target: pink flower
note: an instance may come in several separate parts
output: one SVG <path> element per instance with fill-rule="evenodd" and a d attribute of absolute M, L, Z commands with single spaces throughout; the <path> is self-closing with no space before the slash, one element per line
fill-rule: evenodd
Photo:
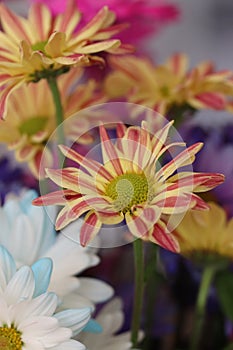
<path fill-rule="evenodd" d="M 65 146 L 60 146 L 62 153 L 77 164 L 77 167 L 70 167 L 62 169 L 47 169 L 47 176 L 62 189 L 45 195 L 34 200 L 32 204 L 40 206 L 57 204 L 64 206 L 58 215 L 56 222 L 56 229 L 60 230 L 84 214 L 85 218 L 80 233 L 80 242 L 84 246 L 90 242 L 99 232 L 103 224 L 110 225 L 119 224 L 125 220 L 129 230 L 135 237 L 158 244 L 172 251 L 178 251 L 179 247 L 175 238 L 171 233 L 168 224 L 169 220 L 178 214 L 183 214 L 190 209 L 204 210 L 208 208 L 205 202 L 193 192 L 201 192 L 209 190 L 224 182 L 224 175 L 212 173 L 195 173 L 188 171 L 176 172 L 181 168 L 194 162 L 196 153 L 203 147 L 201 143 L 195 144 L 184 150 L 162 167 L 159 166 L 159 159 L 169 148 L 185 146 L 183 143 L 174 142 L 165 145 L 172 122 L 166 125 L 152 136 L 147 129 L 147 124 L 142 122 L 142 128 L 132 126 L 127 129 L 122 123 L 117 126 L 117 142 L 113 144 L 104 127 L 100 125 L 100 133 L 103 164 L 85 157 Z"/>
<path fill-rule="evenodd" d="M 92 0 L 88 0 L 82 1 L 76 0 L 78 7 L 83 14 L 83 19 L 86 24 L 103 6 L 107 5 L 111 10 L 115 12 L 119 23 L 126 22 L 130 23 L 130 28 L 126 30 L 122 33 L 122 37 L 129 42 L 134 43 L 152 34 L 160 29 L 160 27 L 178 18 L 179 12 L 178 8 L 174 4 L 167 3 L 162 0 L 128 0 L 127 2 L 124 0 L 100 0 L 96 1 Z M 55 15 L 64 11 L 66 4 L 66 0 L 43 0 L 51 9 Z M 30 0 L 33 2 L 38 2 L 38 0 Z"/>

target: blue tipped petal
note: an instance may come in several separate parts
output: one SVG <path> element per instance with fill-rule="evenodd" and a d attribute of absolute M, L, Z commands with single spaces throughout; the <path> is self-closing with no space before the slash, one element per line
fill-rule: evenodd
<path fill-rule="evenodd" d="M 13 258 L 6 248 L 4 246 L 0 245 L 0 269 L 3 271 L 0 274 L 1 275 L 5 277 L 5 282 L 7 285 L 9 281 L 15 273 L 16 271 L 16 266 L 15 262 Z"/>
<path fill-rule="evenodd" d="M 25 194 L 21 197 L 20 202 L 20 206 L 22 211 L 26 214 L 30 211 L 30 209 L 32 206 L 32 200 L 36 198 L 38 195 L 36 191 L 32 190 L 29 190 L 24 193 Z"/>
<path fill-rule="evenodd" d="M 59 312 L 53 316 L 58 319 L 59 323 L 62 327 L 66 327 L 71 329 L 73 334 L 73 336 L 75 336 L 81 332 L 86 326 L 90 319 L 92 309 L 90 308 L 83 308 L 79 309 L 69 309 Z"/>
<path fill-rule="evenodd" d="M 32 265 L 32 269 L 35 279 L 35 291 L 33 297 L 36 297 L 46 292 L 48 288 L 50 281 L 53 265 L 53 261 L 49 258 L 42 258 L 37 261 Z"/>
<path fill-rule="evenodd" d="M 102 327 L 98 322 L 93 319 L 90 319 L 89 321 L 83 330 L 84 332 L 88 332 L 98 334 L 103 332 L 103 328 Z"/>

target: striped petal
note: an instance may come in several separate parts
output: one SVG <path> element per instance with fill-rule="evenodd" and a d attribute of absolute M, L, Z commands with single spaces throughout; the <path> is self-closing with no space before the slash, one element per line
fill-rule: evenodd
<path fill-rule="evenodd" d="M 187 55 L 183 54 L 175 54 L 167 61 L 166 66 L 168 66 L 172 71 L 175 75 L 182 77 L 186 73 L 188 66 L 188 59 Z"/>
<path fill-rule="evenodd" d="M 2 90 L 0 96 L 0 119 L 5 119 L 7 112 L 6 108 L 8 100 L 11 94 L 23 84 L 25 83 L 25 80 L 20 78 L 18 79 L 14 79 L 14 82 L 9 85 Z"/>
<path fill-rule="evenodd" d="M 97 32 L 101 29 L 105 20 L 108 15 L 108 10 L 107 6 L 104 6 L 89 23 L 83 28 L 75 38 L 75 40 L 80 42 L 81 41 L 89 39 Z"/>
<path fill-rule="evenodd" d="M 101 228 L 102 224 L 98 217 L 98 216 L 95 212 L 91 211 L 86 215 L 85 220 L 85 222 L 81 228 L 80 235 L 80 242 L 83 247 L 85 247 L 97 234 Z"/>
<path fill-rule="evenodd" d="M 184 193 L 180 193 L 179 189 L 177 190 L 169 191 L 161 194 L 161 196 L 155 197 L 151 204 L 153 204 L 161 208 L 162 208 L 163 215 L 164 214 L 168 214 L 170 215 L 182 213 L 195 206 L 196 201 L 193 201 L 193 198 L 191 194 Z"/>
<path fill-rule="evenodd" d="M 13 41 L 15 41 L 16 37 L 18 41 L 25 40 L 29 42 L 30 44 L 30 38 L 28 35 L 26 28 L 26 20 L 22 17 L 19 16 L 15 14 L 9 9 L 1 3 L 0 8 L 1 24 L 5 32 L 11 37 Z"/>
<path fill-rule="evenodd" d="M 164 180 L 168 178 L 171 175 L 179 168 L 186 165 L 192 164 L 195 159 L 195 154 L 200 151 L 200 150 L 203 146 L 203 143 L 196 143 L 183 151 L 168 163 L 164 166 L 157 172 L 156 177 L 158 179 L 162 178 Z"/>
<path fill-rule="evenodd" d="M 109 207 L 109 202 L 104 199 L 103 197 L 89 196 L 80 196 L 80 197 L 71 201 L 67 201 L 67 202 L 66 206 L 62 209 L 58 215 L 56 222 L 56 229 L 59 230 L 63 228 L 69 224 L 70 223 L 77 219 L 83 214 L 88 211 L 93 210 L 99 211 L 104 210 L 104 209 Z"/>
<path fill-rule="evenodd" d="M 79 23 L 81 18 L 81 14 L 78 10 L 77 8 L 77 4 L 75 0 L 66 1 L 67 4 L 64 12 L 56 17 L 54 26 L 56 30 L 66 33 L 66 34 L 69 38 L 77 27 L 78 23 Z"/>
<path fill-rule="evenodd" d="M 106 129 L 102 126 L 100 126 L 100 133 L 101 143 L 102 155 L 104 163 L 105 164 L 107 163 L 109 168 L 111 169 L 110 171 L 113 176 L 115 177 L 115 176 L 123 174 L 123 171 L 116 148 L 112 143 L 107 134 Z M 112 166 L 109 165 L 111 164 Z"/>
<path fill-rule="evenodd" d="M 80 189 L 78 185 L 78 169 L 74 168 L 67 168 L 63 169 L 46 169 L 46 173 L 49 178 L 59 186 L 65 188 L 75 191 L 79 193 Z"/>
<path fill-rule="evenodd" d="M 27 146 L 27 144 L 21 148 L 16 150 L 15 154 L 15 158 L 16 158 L 18 162 L 23 162 L 27 161 L 31 158 L 33 157 L 36 152 L 36 148 L 29 144 Z"/>
<path fill-rule="evenodd" d="M 30 169 L 35 177 L 39 179 L 41 179 L 45 178 L 46 174 L 45 173 L 45 168 L 49 166 L 52 166 L 53 162 L 53 158 L 51 152 L 46 148 L 44 149 L 38 149 L 33 158 L 30 160 L 29 165 Z"/>
<path fill-rule="evenodd" d="M 161 220 L 159 222 L 155 224 L 152 232 L 150 238 L 152 242 L 156 243 L 162 247 L 173 252 L 178 252 L 180 251 L 179 244 L 175 237 L 169 232 L 165 223 Z"/>
<path fill-rule="evenodd" d="M 203 192 L 209 190 L 210 190 L 219 185 L 223 182 L 225 178 L 223 174 L 211 173 L 199 173 L 181 172 L 169 178 L 168 182 L 174 183 L 169 187 L 169 191 L 170 190 L 177 188 L 182 188 L 183 191 L 192 190 L 195 192 Z"/>
<path fill-rule="evenodd" d="M 209 109 L 220 110 L 224 110 L 226 106 L 226 99 L 223 94 L 219 93 L 211 92 L 204 92 L 199 94 L 194 97 L 189 99 L 188 101 L 190 104 L 192 106 L 197 109 L 205 109 L 205 108 Z"/>
<path fill-rule="evenodd" d="M 75 51 L 80 54 L 88 54 L 97 53 L 103 51 L 107 51 L 115 49 L 119 47 L 120 45 L 120 40 L 114 39 L 110 39 L 112 40 L 105 40 L 105 41 L 92 44 L 86 45 L 82 47 L 78 47 Z"/>
<path fill-rule="evenodd" d="M 121 223 L 124 219 L 124 217 L 123 213 L 120 212 L 120 213 L 112 211 L 105 210 L 107 211 L 98 211 L 99 219 L 103 224 L 109 224 L 107 225 L 117 224 Z"/>
<path fill-rule="evenodd" d="M 34 24 L 36 31 L 33 32 L 33 36 L 37 36 L 37 41 L 46 41 L 48 37 L 51 26 L 52 16 L 50 10 L 44 4 L 40 3 L 34 3 L 31 7 L 29 11 L 29 15 L 28 18 L 30 22 Z"/>
<path fill-rule="evenodd" d="M 60 230 L 62 229 L 72 222 L 78 219 L 79 217 L 90 209 L 88 205 L 86 204 L 84 198 L 80 197 L 71 202 L 67 202 L 66 205 L 59 213 L 56 220 L 56 230 Z"/>
<path fill-rule="evenodd" d="M 76 199 L 77 196 L 82 196 L 75 192 L 68 190 L 63 190 L 59 191 L 55 191 L 45 195 L 37 198 L 32 201 L 32 204 L 36 206 L 41 206 L 41 205 L 45 206 L 52 205 L 63 205 L 67 203 L 67 200 L 71 199 Z"/>
<path fill-rule="evenodd" d="M 193 210 L 207 210 L 209 209 L 209 205 L 200 197 L 194 194 L 190 195 L 192 196 L 192 201 L 195 201 L 195 206 L 192 207 Z"/>
<path fill-rule="evenodd" d="M 62 153 L 68 158 L 72 160 L 77 163 L 89 172 L 94 178 L 98 173 L 98 175 L 104 177 L 102 178 L 106 180 L 110 180 L 113 178 L 109 172 L 99 163 L 93 160 L 90 160 L 79 154 L 73 150 L 63 145 L 60 145 L 59 147 Z"/>
<path fill-rule="evenodd" d="M 171 121 L 165 125 L 162 129 L 156 132 L 152 140 L 152 151 L 154 156 L 157 156 L 161 150 L 165 145 L 166 141 L 168 137 L 168 134 L 172 125 L 173 125 L 174 121 Z"/>
<path fill-rule="evenodd" d="M 158 221 L 161 214 L 161 209 L 158 207 L 154 205 L 155 206 L 147 206 L 143 207 L 139 205 L 140 206 L 135 206 L 135 207 L 132 214 L 128 213 L 126 213 L 125 218 L 126 222 L 131 233 L 135 236 L 142 239 L 148 239 L 149 232 L 153 229 L 153 225 Z"/>

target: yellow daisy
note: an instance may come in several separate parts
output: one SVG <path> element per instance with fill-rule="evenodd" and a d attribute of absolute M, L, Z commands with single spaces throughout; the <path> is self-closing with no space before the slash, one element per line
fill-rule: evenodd
<path fill-rule="evenodd" d="M 187 212 L 182 221 L 176 229 L 176 236 L 180 245 L 181 254 L 198 262 L 210 262 L 224 258 L 233 259 L 233 219 L 228 220 L 224 209 L 214 202 L 209 202 L 209 211 L 202 211 L 202 212 L 194 210 Z"/>

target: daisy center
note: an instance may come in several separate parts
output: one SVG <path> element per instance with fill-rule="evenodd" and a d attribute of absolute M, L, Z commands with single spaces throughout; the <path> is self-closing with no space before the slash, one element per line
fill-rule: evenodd
<path fill-rule="evenodd" d="M 40 131 L 44 130 L 45 127 L 47 122 L 47 118 L 45 117 L 34 117 L 24 121 L 19 127 L 19 130 L 21 134 L 25 134 L 29 136 L 35 135 L 36 134 Z"/>
<path fill-rule="evenodd" d="M 144 173 L 140 174 L 124 174 L 119 176 L 111 181 L 108 185 L 106 189 L 106 195 L 110 197 L 110 198 L 114 200 L 114 205 L 117 211 L 121 211 L 125 214 L 126 212 L 131 211 L 132 206 L 135 205 L 146 202 L 148 197 L 148 182 L 146 177 Z"/>
<path fill-rule="evenodd" d="M 21 338 L 21 332 L 16 329 L 13 325 L 10 327 L 8 327 L 4 325 L 3 327 L 0 327 L 0 349 L 3 350 L 22 350 L 23 344 L 23 342 Z"/>

